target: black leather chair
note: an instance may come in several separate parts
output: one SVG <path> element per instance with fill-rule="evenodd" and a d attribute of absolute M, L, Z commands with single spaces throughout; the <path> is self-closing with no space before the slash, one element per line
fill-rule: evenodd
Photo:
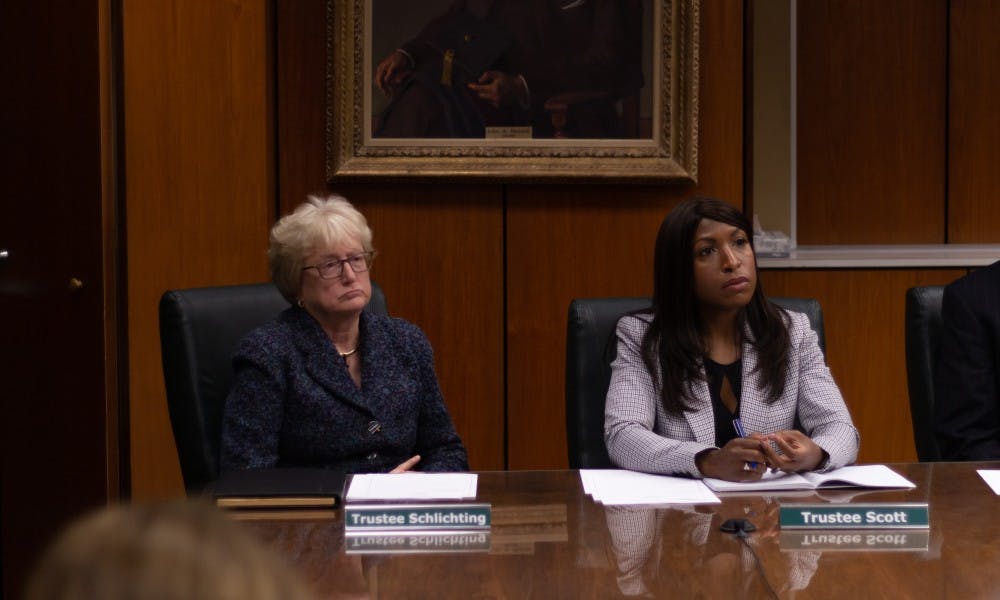
<path fill-rule="evenodd" d="M 231 356 L 239 340 L 252 329 L 274 318 L 290 305 L 271 283 L 170 290 L 164 293 L 159 303 L 161 350 L 169 413 L 185 486 L 189 494 L 195 494 L 218 476 L 223 406 L 232 384 Z M 366 310 L 379 314 L 387 314 L 385 296 L 373 281 L 372 298 Z"/>
<path fill-rule="evenodd" d="M 924 462 L 940 460 L 940 453 L 936 443 L 933 424 L 934 388 L 933 374 L 939 351 L 942 324 L 941 309 L 944 286 L 924 286 L 910 288 L 906 293 L 905 316 L 905 351 L 909 399 L 915 446 L 919 461 Z"/>
<path fill-rule="evenodd" d="M 649 307 L 652 299 L 646 297 L 573 299 L 569 307 L 567 335 L 566 386 L 566 419 L 569 468 L 613 468 L 603 438 L 605 398 L 610 383 L 611 365 L 617 351 L 614 330 L 619 317 L 628 312 Z M 822 310 L 818 301 L 810 298 L 775 298 L 771 300 L 789 310 L 805 313 L 818 337 L 820 346 L 825 352 L 825 340 Z"/>

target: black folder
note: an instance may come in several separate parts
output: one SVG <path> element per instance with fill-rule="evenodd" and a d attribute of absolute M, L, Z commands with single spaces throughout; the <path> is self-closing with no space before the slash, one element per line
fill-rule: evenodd
<path fill-rule="evenodd" d="M 210 491 L 218 506 L 228 508 L 332 508 L 341 505 L 345 484 L 345 474 L 337 471 L 315 468 L 268 468 L 252 470 L 236 470 L 224 472 L 211 486 Z"/>

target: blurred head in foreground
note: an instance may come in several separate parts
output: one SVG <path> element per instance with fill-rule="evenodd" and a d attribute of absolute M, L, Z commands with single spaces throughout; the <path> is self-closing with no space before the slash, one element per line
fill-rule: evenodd
<path fill-rule="evenodd" d="M 41 559 L 26 588 L 25 600 L 35 600 L 227 599 L 238 600 L 303 599 L 314 598 L 297 573 L 236 523 L 232 522 L 213 506 L 199 502 L 178 501 L 159 505 L 126 505 L 95 511 L 72 524 L 56 540 Z"/>

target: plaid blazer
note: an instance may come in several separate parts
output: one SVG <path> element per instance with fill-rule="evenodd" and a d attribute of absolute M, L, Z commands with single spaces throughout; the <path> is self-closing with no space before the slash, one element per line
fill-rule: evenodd
<path fill-rule="evenodd" d="M 692 506 L 653 507 L 631 505 L 609 506 L 604 506 L 612 553 L 617 569 L 616 578 L 619 590 L 626 597 L 644 596 L 653 598 L 672 597 L 677 594 L 676 579 L 668 575 L 662 565 L 676 559 L 676 545 L 684 547 L 685 569 L 691 570 L 692 576 L 685 584 L 685 597 L 753 597 L 759 574 L 753 553 L 747 545 L 739 545 L 717 534 L 724 516 L 717 512 L 700 512 Z M 776 596 L 783 597 L 790 592 L 806 589 L 817 570 L 822 551 L 798 550 L 794 552 L 782 552 L 778 560 L 787 576 L 776 591 Z M 758 513 L 754 520 L 759 526 L 777 517 L 778 502 L 766 496 L 750 501 Z M 712 565 L 725 554 L 738 559 L 738 565 L 728 569 L 726 578 L 713 587 L 710 582 L 719 579 L 708 574 L 719 570 Z M 774 511 L 772 518 L 762 512 Z"/>
<path fill-rule="evenodd" d="M 622 468 L 653 473 L 701 476 L 695 464 L 695 455 L 704 450 L 716 447 L 712 401 L 704 378 L 687 383 L 694 401 L 694 410 L 671 416 L 663 408 L 659 391 L 641 358 L 641 341 L 652 315 L 623 316 L 617 324 L 617 356 L 612 365 L 612 375 L 605 406 L 605 440 L 611 461 Z M 826 469 L 838 468 L 855 462 L 859 445 L 859 434 L 853 424 L 848 410 L 826 364 L 815 334 L 804 314 L 786 311 L 790 340 L 788 373 L 783 395 L 768 405 L 759 373 L 755 372 L 759 358 L 747 326 L 742 352 L 742 391 L 740 417 L 747 432 L 769 433 L 794 428 L 797 414 L 804 432 L 830 456 Z"/>

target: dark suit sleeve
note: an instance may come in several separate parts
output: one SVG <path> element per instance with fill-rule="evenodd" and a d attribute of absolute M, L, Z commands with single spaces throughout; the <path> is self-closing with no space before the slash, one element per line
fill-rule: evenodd
<path fill-rule="evenodd" d="M 417 354 L 422 384 L 422 393 L 416 443 L 416 451 L 422 458 L 415 469 L 428 472 L 448 472 L 465 471 L 469 469 L 466 451 L 458 435 L 445 405 L 434 370 L 432 349 L 426 337 L 417 329 L 413 343 Z"/>
<path fill-rule="evenodd" d="M 277 368 L 278 363 L 269 354 L 261 339 L 252 334 L 242 341 L 233 359 L 233 365 L 235 374 L 234 385 L 226 401 L 224 410 L 220 465 L 221 470 L 250 469 L 273 467 L 278 463 L 285 391 L 282 377 Z"/>
<path fill-rule="evenodd" d="M 415 68 L 427 61 L 441 58 L 434 54 L 427 42 L 432 39 L 447 27 L 448 22 L 466 10 L 466 0 L 456 0 L 445 12 L 429 21 L 415 37 L 402 44 L 401 49 L 406 52 L 414 63 Z"/>
<path fill-rule="evenodd" d="M 989 317 L 987 304 L 997 302 L 997 289 L 987 290 L 970 284 L 957 287 L 953 284 L 945 289 L 942 307 L 942 340 L 935 378 L 935 414 L 937 441 L 943 458 L 954 460 L 1000 460 L 1000 400 L 998 395 L 995 338 L 996 316 Z"/>

